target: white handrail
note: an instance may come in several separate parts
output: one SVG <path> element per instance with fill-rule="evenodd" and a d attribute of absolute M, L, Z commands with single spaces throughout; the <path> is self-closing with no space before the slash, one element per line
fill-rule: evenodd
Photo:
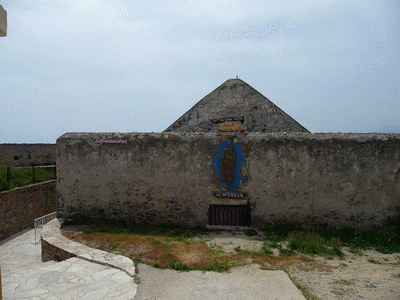
<path fill-rule="evenodd" d="M 54 213 L 51 213 L 41 217 L 34 220 L 35 238 L 33 242 L 31 243 L 38 244 L 40 240 L 40 229 L 46 224 L 57 217 L 57 213 L 56 212 L 52 212 Z"/>

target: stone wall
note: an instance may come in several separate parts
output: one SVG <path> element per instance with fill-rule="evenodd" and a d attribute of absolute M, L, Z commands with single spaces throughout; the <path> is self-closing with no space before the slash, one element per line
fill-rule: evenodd
<path fill-rule="evenodd" d="M 91 248 L 68 239 L 61 234 L 61 220 L 55 219 L 43 226 L 41 233 L 41 238 L 42 260 L 44 262 L 51 260 L 62 261 L 74 257 L 95 263 L 112 267 L 126 272 L 126 274 L 132 277 L 136 274 L 134 263 L 130 258 L 100 250 Z"/>
<path fill-rule="evenodd" d="M 63 261 L 70 258 L 76 257 L 76 255 L 65 250 L 61 247 L 48 242 L 42 238 L 41 239 L 41 258 L 43 262 L 52 261 Z"/>
<path fill-rule="evenodd" d="M 34 164 L 37 165 L 54 165 L 56 161 L 56 144 L 0 144 L 0 165 L 13 166 L 29 166 Z"/>
<path fill-rule="evenodd" d="M 121 220 L 143 224 L 159 224 L 172 222 L 187 226 L 208 225 L 210 205 L 249 205 L 251 212 L 251 225 L 255 227 L 282 221 L 292 221 L 310 224 L 323 224 L 331 226 L 373 227 L 382 225 L 387 218 L 397 216 L 400 205 L 400 134 L 326 134 L 295 133 L 224 133 L 67 133 L 57 140 L 59 155 L 57 163 L 58 189 L 57 208 L 59 216 L 82 214 L 97 220 Z"/>
<path fill-rule="evenodd" d="M 0 241 L 24 229 L 34 226 L 34 219 L 56 211 L 56 180 L 44 182 L 14 189 L 0 193 Z"/>

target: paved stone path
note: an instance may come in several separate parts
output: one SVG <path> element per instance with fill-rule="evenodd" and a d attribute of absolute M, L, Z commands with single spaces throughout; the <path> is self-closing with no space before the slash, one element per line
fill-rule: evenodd
<path fill-rule="evenodd" d="M 0 243 L 0 256 L 3 290 L 3 299 L 16 299 L 20 300 L 27 299 L 38 300 L 47 299 L 51 300 L 66 299 L 70 300 L 75 299 L 133 299 L 136 294 L 136 286 L 133 282 L 133 278 L 129 276 L 123 271 L 117 269 L 76 258 L 72 258 L 61 262 L 52 261 L 44 263 L 41 260 L 41 249 L 40 244 L 32 244 L 34 237 L 34 229 L 22 231 L 18 234 L 14 235 Z"/>

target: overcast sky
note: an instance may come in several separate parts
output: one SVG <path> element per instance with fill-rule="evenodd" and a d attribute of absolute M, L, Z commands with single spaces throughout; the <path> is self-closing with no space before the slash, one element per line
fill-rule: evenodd
<path fill-rule="evenodd" d="M 347 1 L 323 0 L 308 1 L 196 0 L 179 1 L 85 0 L 0 0 L 1 4 L 8 13 L 8 36 L 0 39 L 0 143 L 54 143 L 59 136 L 67 132 L 161 132 L 201 99 L 228 79 L 238 76 L 257 90 L 312 132 L 400 132 L 400 2 L 396 0 Z"/>

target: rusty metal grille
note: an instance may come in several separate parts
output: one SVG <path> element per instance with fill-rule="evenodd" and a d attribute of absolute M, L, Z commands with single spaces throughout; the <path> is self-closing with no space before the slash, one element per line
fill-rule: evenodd
<path fill-rule="evenodd" d="M 209 205 L 209 225 L 216 225 L 237 226 L 251 226 L 251 222 L 250 205 Z"/>

